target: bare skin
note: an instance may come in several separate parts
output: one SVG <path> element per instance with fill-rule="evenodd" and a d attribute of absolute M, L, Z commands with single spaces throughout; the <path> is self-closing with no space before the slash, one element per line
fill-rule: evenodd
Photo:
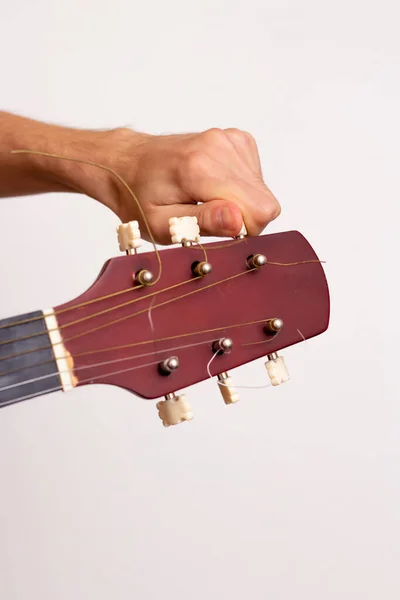
<path fill-rule="evenodd" d="M 244 221 L 250 235 L 258 235 L 280 212 L 280 205 L 263 180 L 257 144 L 249 133 L 236 129 L 211 129 L 201 133 L 160 136 L 149 135 L 122 128 L 105 131 L 80 130 L 42 123 L 0 111 L 0 197 L 23 195 L 51 192 L 75 192 L 88 195 L 110 208 L 124 222 L 135 219 L 141 221 L 140 214 L 133 200 L 112 174 L 91 166 L 27 154 L 11 154 L 11 150 L 28 149 L 68 156 L 100 163 L 114 170 L 125 179 L 141 203 L 157 242 L 161 244 L 169 244 L 168 217 L 190 215 L 198 218 L 202 235 L 231 236 L 238 234 Z M 148 239 L 145 228 L 141 222 L 142 234 Z"/>

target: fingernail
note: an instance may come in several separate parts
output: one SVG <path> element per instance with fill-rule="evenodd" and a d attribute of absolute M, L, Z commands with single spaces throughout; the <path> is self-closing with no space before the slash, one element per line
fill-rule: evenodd
<path fill-rule="evenodd" d="M 232 213 L 232 212 L 229 207 L 223 207 L 218 211 L 217 216 L 217 220 L 220 226 L 223 230 L 227 230 L 230 231 L 233 229 L 235 222 L 234 224 L 234 219 Z"/>

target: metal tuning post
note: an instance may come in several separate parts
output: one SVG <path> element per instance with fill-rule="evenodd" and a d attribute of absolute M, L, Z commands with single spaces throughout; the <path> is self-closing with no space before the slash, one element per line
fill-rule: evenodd
<path fill-rule="evenodd" d="M 165 400 L 161 401 L 157 403 L 158 414 L 164 426 L 167 427 L 181 423 L 193 419 L 194 415 L 191 407 L 187 400 L 187 394 L 176 395 L 175 393 L 170 393 L 165 396 Z"/>
<path fill-rule="evenodd" d="M 217 375 L 218 381 L 218 386 L 224 401 L 227 405 L 235 403 L 240 399 L 232 379 L 226 371 L 224 371 Z M 212 351 L 217 354 L 216 358 L 223 355 L 231 352 L 233 345 L 232 339 L 225 337 L 226 338 L 221 338 L 215 341 L 212 346 Z"/>
<path fill-rule="evenodd" d="M 221 394 L 226 405 L 234 404 L 240 400 L 238 393 L 233 383 L 233 379 L 229 375 L 227 372 L 223 372 L 218 375 L 218 386 L 220 390 Z"/>
<path fill-rule="evenodd" d="M 172 356 L 159 363 L 158 367 L 159 371 L 162 375 L 169 375 L 175 371 L 179 366 L 179 358 L 176 356 Z"/>
<path fill-rule="evenodd" d="M 144 269 L 142 269 L 135 274 L 133 278 L 135 283 L 139 285 L 147 286 L 152 285 L 154 277 L 151 271 Z"/>
<path fill-rule="evenodd" d="M 192 271 L 195 276 L 199 277 L 203 277 L 211 273 L 212 269 L 212 265 L 209 262 L 205 261 L 199 261 L 201 262 L 197 262 L 193 263 L 192 267 Z"/>
<path fill-rule="evenodd" d="M 283 328 L 284 324 L 283 320 L 279 318 L 271 318 L 265 323 L 264 328 L 265 333 L 269 335 L 275 335 L 280 332 Z"/>
<path fill-rule="evenodd" d="M 280 356 L 276 353 L 268 354 L 268 360 L 265 364 L 272 386 L 277 386 L 289 380 L 290 376 L 283 356 Z"/>
<path fill-rule="evenodd" d="M 262 267 L 266 264 L 267 264 L 267 258 L 265 255 L 261 254 L 254 254 L 256 255 L 252 255 L 247 258 L 247 265 L 249 269 L 258 269 Z"/>
<path fill-rule="evenodd" d="M 225 338 L 225 337 L 217 340 L 213 343 L 212 348 L 212 349 L 214 353 L 218 353 L 218 355 L 226 354 L 231 352 L 233 346 L 233 342 L 231 338 Z"/>
<path fill-rule="evenodd" d="M 234 239 L 244 239 L 247 235 L 247 230 L 245 225 L 243 221 L 243 223 L 240 232 L 239 231 L 238 235 L 234 236 Z"/>
<path fill-rule="evenodd" d="M 200 229 L 198 224 L 197 217 L 186 216 L 182 217 L 171 217 L 169 220 L 169 231 L 171 238 L 172 244 L 181 244 L 184 246 L 190 246 L 196 242 L 200 242 Z"/>
<path fill-rule="evenodd" d="M 137 249 L 141 246 L 142 242 L 141 237 L 138 221 L 132 221 L 120 224 L 116 229 L 118 237 L 119 248 L 121 252 L 125 252 L 128 254 L 132 254 L 132 250 L 136 253 Z"/>

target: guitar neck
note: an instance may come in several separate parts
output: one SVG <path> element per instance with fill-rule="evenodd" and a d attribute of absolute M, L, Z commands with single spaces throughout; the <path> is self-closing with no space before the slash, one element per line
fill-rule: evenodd
<path fill-rule="evenodd" d="M 57 366 L 44 316 L 40 311 L 0 320 L 0 407 L 61 389 L 61 385 Z"/>

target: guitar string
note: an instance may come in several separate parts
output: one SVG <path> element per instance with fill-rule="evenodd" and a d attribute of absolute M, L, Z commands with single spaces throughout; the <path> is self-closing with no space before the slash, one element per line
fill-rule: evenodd
<path fill-rule="evenodd" d="M 146 287 L 142 284 L 137 284 L 137 285 L 105 295 L 83 302 L 54 311 L 54 315 L 57 316 L 66 312 L 87 306 L 100 301 L 109 299 L 125 293 L 126 293 Z M 4 329 L 44 319 L 42 315 L 37 316 L 10 323 L 0 325 L 0 329 Z M 204 257 L 207 262 L 207 253 L 205 247 L 199 244 L 204 253 Z M 172 288 L 166 288 L 160 291 L 164 291 Z M 161 293 L 159 291 L 156 293 Z"/>
<path fill-rule="evenodd" d="M 211 343 L 216 340 L 201 340 L 203 341 L 176 347 L 163 349 L 119 359 L 115 359 L 98 363 L 80 366 L 74 369 L 74 371 L 89 369 L 136 359 L 166 352 L 170 352 L 174 351 Z M 80 380 L 79 385 L 90 383 L 96 380 L 131 371 L 136 369 L 159 365 L 159 360 L 154 362 L 122 370 L 119 370 L 91 377 L 85 380 Z M 57 372 L 34 378 L 0 388 L 0 392 L 10 389 L 56 376 L 68 371 L 57 371 Z M 0 407 L 7 405 L 55 391 L 61 390 L 63 386 L 58 386 L 47 390 L 14 399 L 7 402 L 0 403 Z M 200 332 L 193 332 L 184 334 L 181 336 L 171 336 L 169 339 L 191 335 L 195 335 L 228 328 L 232 328 L 267 321 L 263 318 L 262 320 L 222 327 L 211 330 L 204 330 Z M 210 367 L 211 363 L 219 353 L 217 351 L 207 365 L 207 372 L 211 378 Z M 268 386 L 235 386 L 248 389 L 260 389 Z M 277 335 L 267 341 L 273 341 Z M 147 343 L 151 343 L 150 339 Z"/>
<path fill-rule="evenodd" d="M 145 287 L 142 283 L 137 285 L 105 295 L 83 302 L 54 311 L 54 315 L 57 316 L 66 312 L 87 306 L 94 303 L 112 298 L 122 294 L 130 292 Z M 234 242 L 214 247 L 210 246 L 205 247 L 200 242 L 194 242 L 195 246 L 184 247 L 187 249 L 197 249 L 198 245 L 203 250 L 204 254 L 204 261 L 208 261 L 207 251 L 221 249 L 246 241 L 244 239 L 242 240 L 237 240 Z M 43 319 L 43 315 L 39 315 L 31 318 L 0 325 L 0 329 L 5 329 Z M 297 263 L 289 263 L 291 264 L 281 266 L 289 266 Z M 278 263 L 269 263 L 272 264 L 280 264 Z M 5 344 L 9 342 L 1 342 Z M 172 288 L 166 288 L 167 290 Z M 17 339 L 12 341 L 18 341 Z"/>
<path fill-rule="evenodd" d="M 63 160 L 85 164 L 99 168 L 110 173 L 119 180 L 131 196 L 139 210 L 154 248 L 159 265 L 159 270 L 157 278 L 150 285 L 154 285 L 160 280 L 162 273 L 162 262 L 160 254 L 157 248 L 153 234 L 141 205 L 133 191 L 124 179 L 115 171 L 109 167 L 96 162 L 66 156 L 25 149 L 12 151 L 11 154 L 33 154 L 55 159 Z M 126 303 L 100 311 L 96 314 L 75 320 L 60 327 L 60 329 L 70 326 L 118 309 L 130 304 L 130 303 L 144 299 L 146 297 L 142 297 Z M 323 262 L 316 260 L 311 261 L 300 261 L 293 263 L 285 263 L 271 262 L 267 264 L 281 266 L 288 266 L 304 264 L 311 262 Z M 223 246 L 219 245 L 209 249 L 218 249 L 238 243 L 244 240 L 236 240 Z M 68 310 L 89 304 L 100 299 L 95 299 L 63 310 Z M 101 299 L 109 298 L 126 292 L 124 290 L 102 297 Z M 207 262 L 207 253 L 202 244 L 198 243 L 204 253 L 205 259 Z M 103 328 L 105 326 L 87 331 L 84 335 L 86 335 Z M 169 303 L 168 301 L 155 306 L 154 309 Z M 27 339 L 27 336 L 11 341 L 15 342 L 23 339 Z M 125 319 L 123 318 L 110 323 L 110 325 Z M 136 316 L 146 311 L 140 311 L 132 316 Z M 140 286 L 135 286 L 130 290 L 137 289 Z M 0 342 L 0 346 L 9 342 Z M 81 335 L 69 339 L 74 339 L 82 336 Z M 195 290 L 187 295 L 201 290 Z M 33 337 L 40 334 L 35 334 L 28 337 Z M 181 283 L 183 285 L 192 280 Z M 212 286 L 205 286 L 202 290 Z M 5 360 L 6 356 L 0 360 Z"/>
<path fill-rule="evenodd" d="M 246 346 L 263 344 L 267 343 L 272 340 L 268 339 L 266 339 L 266 340 L 251 342 L 246 343 L 242 343 L 242 346 Z M 280 334 L 282 330 L 278 330 L 275 334 L 272 339 L 274 339 Z"/>
<path fill-rule="evenodd" d="M 159 361 L 154 361 L 143 365 L 138 365 L 124 369 L 111 372 L 88 378 L 85 380 L 80 381 L 80 385 L 88 383 L 92 383 L 97 380 L 128 372 L 160 364 Z M 62 386 L 58 386 L 46 390 L 23 396 L 4 402 L 0 402 L 0 408 L 49 393 L 62 390 Z M 203 344 L 212 342 L 214 340 L 208 340 L 197 343 L 170 349 L 165 349 L 164 351 L 172 351 L 189 347 L 197 346 Z M 262 386 L 235 386 L 236 388 L 251 389 L 260 389 L 270 387 L 270 384 Z M 211 379 L 212 377 L 210 367 L 211 363 L 219 353 L 216 352 L 208 363 L 206 369 Z M 37 381 L 48 377 L 52 377 L 62 373 L 58 372 L 41 377 L 36 378 L 32 381 Z M 11 385 L 0 389 L 0 391 L 15 387 L 17 385 L 23 385 L 30 382 L 23 382 L 25 383 Z M 163 352 L 162 350 L 140 355 L 142 357 Z M 79 368 L 82 369 L 93 367 L 94 369 L 97 365 L 86 365 Z M 127 357 L 126 360 L 140 357 L 138 356 L 133 357 Z M 221 385 L 226 385 L 221 382 L 217 381 Z M 109 363 L 99 363 L 99 365 L 107 364 Z"/>
<path fill-rule="evenodd" d="M 105 295 L 83 302 L 54 311 L 54 315 L 57 316 L 66 312 L 87 306 L 100 301 L 105 300 L 130 292 L 143 288 L 144 284 L 137 284 L 137 285 Z M 225 248 L 245 242 L 247 239 L 241 239 L 230 243 L 213 247 L 207 244 L 207 248 L 200 243 L 194 242 L 203 250 L 205 261 L 208 261 L 207 252 L 209 250 L 216 250 Z M 0 325 L 0 329 L 5 329 L 43 319 L 43 315 L 39 315 L 31 318 Z M 326 261 L 311 260 L 309 261 L 304 261 L 296 263 L 280 263 L 270 262 L 267 264 L 283 266 L 293 266 L 299 264 L 315 262 L 323 263 Z M 197 246 L 190 246 L 186 249 L 197 249 Z"/>
<path fill-rule="evenodd" d="M 137 197 L 129 185 L 122 176 L 118 174 L 115 170 L 105 165 L 92 161 L 72 157 L 68 156 L 28 149 L 21 149 L 17 150 L 12 150 L 10 154 L 29 154 L 41 156 L 58 160 L 61 160 L 83 164 L 95 167 L 110 173 L 123 185 L 128 192 L 138 208 L 155 251 L 159 267 L 159 271 L 157 277 L 152 283 L 153 286 L 158 282 L 162 274 L 162 262 L 159 250 L 157 248 L 154 236 L 144 211 Z"/>
<path fill-rule="evenodd" d="M 272 386 L 272 383 L 266 384 L 267 385 L 255 386 L 233 385 L 225 383 L 224 381 L 217 379 L 217 383 L 219 386 L 226 387 L 231 387 L 236 390 L 237 389 L 252 389 L 250 390 L 259 389 L 263 389 L 268 388 Z M 208 363 L 206 368 L 210 379 L 213 379 L 213 375 L 211 373 L 210 369 L 211 365 L 214 360 L 218 355 L 219 351 L 216 351 L 211 358 Z"/>
<path fill-rule="evenodd" d="M 174 285 L 140 297 L 118 305 L 113 306 L 98 312 L 67 323 L 57 328 L 48 329 L 48 330 L 9 340 L 1 341 L 0 346 L 41 336 L 54 331 L 58 331 L 70 326 L 74 325 L 118 309 L 145 299 L 176 288 L 201 278 L 197 277 Z M 80 307 L 107 298 L 123 293 L 130 290 L 123 290 L 118 292 L 74 306 L 55 312 L 56 315 L 71 309 Z M 293 263 L 282 263 L 272 262 L 266 264 L 281 266 L 285 267 L 303 264 L 316 263 L 321 263 L 325 261 L 313 260 L 309 260 L 307 261 L 300 261 Z M 41 316 L 5 325 L 4 328 L 25 323 L 36 320 L 42 319 L 44 317 Z M 205 249 L 199 244 L 204 251 L 206 257 L 207 255 Z M 10 358 L 15 355 L 9 355 L 4 358 Z M 136 288 L 129 288 L 132 290 Z"/>
<path fill-rule="evenodd" d="M 243 272 L 213 283 L 196 290 L 176 297 L 156 305 L 152 308 L 158 308 L 165 305 L 180 299 L 185 298 L 193 294 L 230 280 L 252 272 L 257 269 L 250 269 Z M 125 320 L 139 315 L 144 313 L 148 310 L 147 308 L 130 315 L 109 322 L 99 327 L 93 328 L 85 332 L 76 335 L 59 342 L 56 345 L 76 339 L 105 328 Z M 51 345 L 43 346 L 22 352 L 9 355 L 0 358 L 0 361 L 20 356 L 41 350 L 52 348 L 52 344 Z"/>
<path fill-rule="evenodd" d="M 167 353 L 190 348 L 209 343 L 212 343 L 216 340 L 202 340 L 204 341 L 162 349 L 136 355 L 90 364 L 82 365 L 74 368 L 74 372 L 93 368 L 94 369 L 99 367 L 117 363 L 121 363 L 127 361 L 152 356 L 155 354 Z M 43 380 L 63 374 L 69 374 L 67 370 L 60 371 L 29 379 L 2 387 L 0 388 L 0 392 Z M 50 363 L 51 361 L 45 361 Z"/>
<path fill-rule="evenodd" d="M 159 267 L 157 278 L 149 285 L 154 285 L 160 280 L 162 273 L 162 262 L 160 253 L 157 248 L 153 233 L 143 209 L 138 199 L 132 189 L 122 176 L 117 173 L 116 171 L 105 165 L 92 161 L 70 157 L 69 156 L 43 152 L 29 149 L 22 149 L 18 150 L 12 150 L 10 154 L 31 154 L 59 160 L 62 160 L 84 164 L 98 168 L 111 173 L 126 189 L 132 198 L 139 210 L 154 249 Z M 121 291 L 95 299 L 87 303 L 85 302 L 62 310 L 62 312 L 76 308 L 120 294 L 128 290 Z M 42 317 L 34 317 L 16 323 L 0 326 L 0 329 L 14 325 L 26 323 L 40 319 Z M 136 289 L 143 286 L 135 286 L 135 288 L 129 288 L 129 290 Z"/>
<path fill-rule="evenodd" d="M 189 337 L 193 335 L 202 335 L 207 333 L 211 333 L 228 329 L 233 329 L 255 324 L 264 323 L 272 317 L 266 317 L 262 319 L 217 327 L 204 330 L 188 332 L 162 338 L 141 341 L 123 345 L 83 352 L 74 355 L 74 358 L 96 354 L 100 353 L 113 351 L 140 346 L 155 342 L 169 341 L 175 339 L 179 339 Z M 25 367 L 1 373 L 0 372 L 0 377 L 8 375 L 46 364 L 54 363 L 52 359 L 48 361 L 44 361 Z M 267 341 L 272 341 L 276 338 L 276 334 Z M 162 352 L 165 350 L 162 349 L 154 352 Z M 135 359 L 136 356 L 130 357 Z"/>
<path fill-rule="evenodd" d="M 0 342 L 0 346 L 41 336 L 54 331 L 59 331 L 66 328 L 107 313 L 141 301 L 142 300 L 152 297 L 164 292 L 184 285 L 199 279 L 199 277 L 183 281 L 168 287 L 137 298 L 137 297 L 124 303 L 113 306 L 103 310 L 69 322 L 56 328 L 46 329 L 45 331 L 39 332 L 26 336 Z"/>
<path fill-rule="evenodd" d="M 83 307 L 88 305 L 120 295 L 129 292 L 146 287 L 142 284 L 139 284 L 132 287 L 117 291 L 104 296 L 95 298 L 91 300 L 75 305 L 66 307 L 53 312 L 56 317 L 57 316 L 66 312 Z M 18 321 L 5 324 L 6 325 L 0 325 L 0 329 L 4 329 L 44 319 L 42 313 L 41 315 Z"/>
<path fill-rule="evenodd" d="M 159 265 L 159 272 L 157 278 L 150 285 L 155 285 L 161 277 L 162 271 L 162 262 L 160 254 L 157 248 L 153 234 L 144 212 L 138 199 L 129 185 L 120 174 L 111 168 L 96 162 L 70 157 L 69 156 L 43 152 L 29 149 L 22 149 L 18 150 L 12 150 L 10 154 L 30 154 L 42 156 L 55 159 L 69 161 L 96 167 L 109 172 L 119 180 L 131 196 L 139 209 L 156 254 Z M 143 285 L 138 285 L 133 288 L 129 288 L 75 305 L 61 309 L 54 314 L 56 315 L 97 302 L 135 289 L 139 289 Z M 2 329 L 42 319 L 41 315 L 9 324 L 4 325 L 0 325 L 0 329 Z M 198 244 L 204 252 L 205 260 L 207 262 L 207 253 L 204 247 L 199 242 Z M 211 248 L 212 250 L 227 247 L 233 243 Z M 238 240 L 234 243 L 245 241 L 243 240 Z"/>
<path fill-rule="evenodd" d="M 137 198 L 129 186 L 121 176 L 112 169 L 101 164 L 90 161 L 80 159 L 76 159 L 71 157 L 53 154 L 30 150 L 17 150 L 12 152 L 13 154 L 26 153 L 44 156 L 51 158 L 72 161 L 97 167 L 109 172 L 119 180 L 129 192 L 139 209 L 154 247 L 159 265 L 159 272 L 157 278 L 151 285 L 155 284 L 160 280 L 162 272 L 162 263 L 160 255 L 156 246 L 154 238 L 143 210 Z M 90 304 L 97 301 L 110 298 L 134 289 L 137 289 L 142 286 L 134 286 L 134 288 L 129 288 L 129 290 L 123 290 L 77 305 L 69 307 L 63 310 L 62 309 L 58 312 L 62 312 Z M 96 314 L 82 319 L 79 319 L 63 326 L 60 329 L 86 320 L 100 315 L 125 306 L 131 302 L 129 302 L 118 306 L 107 309 Z M 276 263 L 270 262 L 271 265 L 288 266 L 299 264 L 305 264 L 309 262 L 323 262 L 321 261 L 301 261 L 294 263 Z M 147 309 L 134 314 L 105 325 L 106 326 L 111 325 L 131 317 L 146 312 Z M 215 247 L 210 247 L 211 250 L 218 249 L 232 245 L 242 241 L 241 239 L 223 246 L 219 245 Z M 180 297 L 181 298 L 185 297 L 216 284 L 211 284 L 210 286 L 206 286 L 200 290 L 195 290 L 187 294 Z M 175 298 L 155 306 L 154 308 L 157 308 L 175 300 L 180 298 Z M 103 327 L 96 328 L 82 334 L 86 335 L 103 328 Z M 205 256 L 205 260 L 207 260 L 207 254 L 205 249 L 200 243 L 199 245 L 203 250 Z M 36 320 L 42 317 L 36 317 L 25 321 Z M 81 334 L 69 339 L 74 339 L 77 337 L 81 337 Z M 0 360 L 3 360 L 11 357 L 4 357 Z M 238 275 L 253 271 L 251 270 Z M 221 283 L 225 280 L 223 280 L 216 283 Z M 11 326 L 16 324 L 15 322 L 11 324 Z M 5 327 L 0 325 L 0 329 Z M 145 298 L 142 298 L 134 300 L 140 300 Z M 28 337 L 35 337 L 33 335 Z M 27 339 L 26 337 L 20 339 Z"/>
<path fill-rule="evenodd" d="M 0 402 L 0 408 L 8 405 L 13 404 L 39 396 L 49 393 L 62 390 L 62 386 L 56 386 L 58 387 L 51 388 L 45 391 L 38 392 L 24 396 L 8 401 L 4 402 Z M 113 372 L 104 376 L 110 376 L 120 374 L 126 372 L 148 367 L 159 363 L 155 361 L 144 365 L 135 366 L 125 370 Z M 80 384 L 91 383 L 103 376 L 97 376 L 83 381 Z"/>
<path fill-rule="evenodd" d="M 54 315 L 57 316 L 66 312 L 90 305 L 97 302 L 115 297 L 119 295 L 133 291 L 145 287 L 142 283 L 137 285 L 105 295 L 83 302 L 54 311 Z M 228 247 L 236 243 L 246 241 L 244 240 L 238 240 L 230 244 L 222 245 L 218 247 L 207 247 L 207 248 L 198 242 L 194 242 L 198 246 L 189 246 L 184 248 L 189 249 L 198 249 L 197 247 L 201 248 L 204 254 L 204 260 L 208 262 L 207 250 L 216 250 L 216 249 Z M 35 317 L 1 325 L 0 324 L 0 329 L 5 329 L 43 319 L 43 314 Z"/>
<path fill-rule="evenodd" d="M 0 362 L 7 359 L 14 358 L 44 349 L 52 349 L 55 345 L 65 344 L 70 341 L 83 337 L 90 334 L 121 322 L 147 312 L 149 308 L 145 308 L 135 313 L 130 314 L 108 322 L 102 325 L 72 336 L 54 344 L 47 345 L 17 353 L 1 357 Z M 213 283 L 191 291 L 183 295 L 177 296 L 153 306 L 152 310 L 164 306 L 181 299 L 186 298 L 192 295 L 213 287 L 220 284 L 237 278 L 257 270 L 253 268 L 231 276 Z"/>

